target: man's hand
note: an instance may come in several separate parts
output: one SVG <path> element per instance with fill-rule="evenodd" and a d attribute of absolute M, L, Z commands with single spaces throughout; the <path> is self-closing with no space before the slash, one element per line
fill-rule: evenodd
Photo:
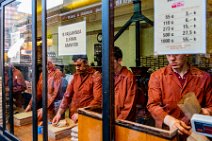
<path fill-rule="evenodd" d="M 173 128 L 178 129 L 178 133 L 182 135 L 185 134 L 186 135 L 190 135 L 191 133 L 190 128 L 191 130 L 191 127 L 186 125 L 184 122 L 179 120 L 178 122 L 177 120 L 171 128 Z"/>
<path fill-rule="evenodd" d="M 74 113 L 71 118 L 76 124 L 78 120 L 78 113 Z"/>
<path fill-rule="evenodd" d="M 208 109 L 204 108 L 201 108 L 201 112 L 200 113 L 204 115 L 210 115 L 210 111 L 209 113 Z"/>
<path fill-rule="evenodd" d="M 178 133 L 181 134 L 190 135 L 191 133 L 190 131 L 191 127 L 186 125 L 184 122 L 177 119 L 171 116 L 167 115 L 164 120 L 164 123 L 169 126 L 170 130 L 178 130 Z"/>
<path fill-rule="evenodd" d="M 61 114 L 59 113 L 58 112 L 54 118 L 53 118 L 52 123 L 53 127 L 55 125 L 57 125 L 61 118 Z"/>
<path fill-rule="evenodd" d="M 25 112 L 27 112 L 31 111 L 31 107 L 32 109 L 31 105 L 28 105 L 25 110 Z"/>
<path fill-rule="evenodd" d="M 37 113 L 38 119 L 38 121 L 41 121 L 42 119 L 42 108 L 38 109 Z"/>

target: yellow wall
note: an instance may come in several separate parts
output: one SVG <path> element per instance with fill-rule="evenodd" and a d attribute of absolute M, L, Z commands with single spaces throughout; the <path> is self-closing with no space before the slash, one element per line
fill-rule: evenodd
<path fill-rule="evenodd" d="M 101 13 L 97 13 L 97 14 L 90 15 L 85 18 L 81 18 L 70 20 L 65 22 L 61 22 L 60 25 L 65 25 L 77 22 L 82 20 L 86 20 L 87 36 L 87 54 L 89 59 L 89 63 L 94 62 L 94 44 L 98 42 L 97 41 L 96 37 L 99 32 L 101 32 L 102 26 L 101 17 Z M 120 47 L 122 49 L 123 53 L 123 65 L 125 65 L 129 67 L 131 66 L 135 66 L 135 24 L 133 23 L 120 37 L 116 40 L 115 45 Z M 120 15 L 119 11 L 115 14 L 119 15 L 115 17 L 115 29 L 116 27 L 115 34 L 116 34 L 121 27 L 129 20 L 132 15 L 131 11 L 127 13 L 129 14 L 124 15 Z M 58 28 L 58 24 L 53 26 L 48 26 L 48 34 L 56 34 L 52 36 L 56 37 L 57 30 Z M 69 64 L 71 61 L 71 57 L 65 56 L 63 56 L 64 61 L 64 64 Z M 57 41 L 54 37 L 53 45 L 53 50 L 57 51 Z"/>

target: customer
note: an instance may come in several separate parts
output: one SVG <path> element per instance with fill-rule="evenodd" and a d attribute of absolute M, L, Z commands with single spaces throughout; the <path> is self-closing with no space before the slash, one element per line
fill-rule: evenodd
<path fill-rule="evenodd" d="M 70 111 L 70 118 L 76 122 L 77 122 L 78 118 L 77 109 L 83 107 L 95 105 L 101 105 L 102 97 L 102 78 L 100 73 L 89 66 L 88 63 L 87 55 L 74 55 L 72 59 L 74 63 L 76 69 L 76 73 L 73 74 L 73 78 L 71 82 L 69 83 L 61 103 L 58 111 L 56 115 L 53 119 L 52 122 L 53 124 L 57 124 L 61 118 L 61 116 L 65 111 L 68 106 Z"/>
<path fill-rule="evenodd" d="M 187 136 L 191 134 L 190 129 L 190 122 L 188 118 L 184 114 L 177 105 L 184 95 L 185 95 L 189 92 L 194 92 L 202 108 L 201 113 L 207 115 L 212 115 L 212 89 L 211 76 L 207 73 L 196 68 L 190 65 L 187 60 L 189 55 L 185 55 L 175 54 L 177 55 L 169 54 L 171 55 L 166 55 L 169 65 L 154 72 L 151 76 L 149 81 L 148 100 L 147 108 L 155 120 L 156 124 L 156 127 L 162 128 L 165 123 L 170 129 L 178 129 L 179 133 Z"/>
<path fill-rule="evenodd" d="M 48 78 L 48 103 L 47 107 L 48 109 L 48 115 L 49 119 L 52 119 L 54 115 L 54 110 L 53 112 L 54 106 L 54 104 L 53 104 L 59 92 L 59 89 L 61 84 L 62 76 L 62 72 L 58 69 L 55 68 L 55 66 L 50 58 L 49 57 L 47 65 L 48 73 L 47 80 Z M 41 72 L 37 85 L 37 101 L 38 103 L 42 101 L 42 86 L 43 88 L 42 81 L 42 74 Z M 38 120 L 42 120 L 42 108 L 39 108 L 38 111 Z M 32 107 L 32 97 L 31 99 L 25 111 L 30 111 Z M 37 105 L 40 106 L 42 105 Z"/>
<path fill-rule="evenodd" d="M 121 49 L 117 47 L 114 47 L 114 74 L 115 72 L 114 79 L 114 84 L 115 102 L 115 109 L 116 113 L 115 114 L 117 119 L 121 119 L 134 121 L 135 119 L 135 113 L 136 115 L 135 107 L 136 87 L 137 89 L 136 84 L 135 78 L 132 72 L 127 69 L 127 67 L 121 65 L 122 61 L 122 57 L 123 57 Z"/>

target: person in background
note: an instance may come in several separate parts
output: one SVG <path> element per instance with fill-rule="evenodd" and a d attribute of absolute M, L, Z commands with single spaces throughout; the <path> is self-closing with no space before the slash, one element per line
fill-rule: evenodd
<path fill-rule="evenodd" d="M 212 115 L 212 89 L 211 76 L 207 73 L 196 68 L 192 66 L 188 63 L 188 55 L 180 54 L 169 54 L 171 55 L 166 55 L 169 65 L 156 71 L 152 73 L 149 81 L 148 98 L 147 108 L 155 120 L 156 124 L 156 127 L 162 128 L 163 127 L 168 126 L 170 130 L 177 129 L 180 134 L 185 136 L 182 138 L 185 138 L 191 134 L 190 129 L 191 129 L 189 120 L 180 109 L 177 105 L 184 95 L 185 95 L 189 92 L 193 92 L 197 98 L 202 108 L 201 113 L 205 115 Z"/>
<path fill-rule="evenodd" d="M 122 57 L 123 57 L 121 49 L 118 47 L 114 47 L 114 84 L 115 102 L 115 114 L 117 119 L 121 119 L 134 121 L 136 112 L 135 110 L 136 102 L 135 103 L 136 97 L 136 88 L 137 90 L 136 82 L 135 78 L 132 72 L 127 69 L 126 67 L 121 65 L 122 61 Z"/>
<path fill-rule="evenodd" d="M 53 118 L 54 114 L 54 102 L 58 94 L 61 83 L 62 73 L 59 69 L 55 68 L 55 66 L 50 58 L 48 58 L 47 66 L 48 72 L 48 77 L 47 75 L 48 82 L 47 80 L 48 86 L 48 90 L 47 88 L 48 96 L 47 108 L 48 110 L 48 116 L 50 120 Z M 41 72 L 37 85 L 37 101 L 38 103 L 41 102 L 42 98 L 42 86 L 43 88 L 42 81 L 42 74 Z M 28 105 L 25 110 L 26 112 L 31 110 L 32 106 L 32 97 Z M 42 120 L 42 108 L 39 108 L 38 111 L 38 120 Z"/>
<path fill-rule="evenodd" d="M 61 103 L 58 111 L 56 115 L 53 119 L 52 122 L 53 124 L 57 124 L 61 118 L 61 116 L 65 111 L 68 106 L 69 108 L 70 114 L 69 114 L 71 119 L 75 122 L 77 122 L 78 118 L 77 109 L 83 107 L 97 105 L 101 105 L 102 99 L 102 77 L 100 73 L 89 66 L 88 63 L 87 55 L 74 55 L 72 59 L 74 63 L 76 70 L 77 71 L 73 74 L 73 78 L 71 82 L 69 83 Z"/>
<path fill-rule="evenodd" d="M 26 85 L 25 80 L 23 76 L 22 72 L 13 66 L 11 66 L 13 78 L 13 92 L 12 90 L 13 94 L 13 98 L 15 99 L 14 105 L 15 104 L 16 107 L 22 108 L 22 107 L 24 104 L 24 98 L 22 96 L 22 91 L 23 93 L 26 89 Z M 6 66 L 5 69 L 5 82 L 6 90 L 8 93 L 9 83 L 9 66 Z"/>
<path fill-rule="evenodd" d="M 69 84 L 73 78 L 73 76 L 68 66 L 66 66 L 65 65 L 64 70 L 63 74 L 64 72 L 64 77 L 68 82 Z"/>

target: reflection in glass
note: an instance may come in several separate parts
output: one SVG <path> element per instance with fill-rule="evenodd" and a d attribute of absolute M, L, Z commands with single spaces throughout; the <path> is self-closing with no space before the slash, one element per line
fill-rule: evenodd
<path fill-rule="evenodd" d="M 5 51 L 4 49 L 5 59 L 5 70 L 4 75 L 5 73 L 6 107 L 6 116 L 7 130 L 11 132 L 11 126 L 9 121 L 10 113 L 12 107 L 13 109 L 13 115 L 17 113 L 23 112 L 31 96 L 31 74 L 32 54 L 31 31 L 31 24 L 32 26 L 31 19 L 31 0 L 23 1 L 24 0 L 19 0 L 11 3 L 5 6 L 5 11 L 4 20 L 5 24 L 4 31 L 5 36 L 4 39 L 4 43 Z M 15 126 L 14 130 L 14 134 L 17 136 L 19 133 Z M 10 97 L 9 95 L 10 90 L 12 95 Z M 12 84 L 10 88 L 8 87 Z"/>

